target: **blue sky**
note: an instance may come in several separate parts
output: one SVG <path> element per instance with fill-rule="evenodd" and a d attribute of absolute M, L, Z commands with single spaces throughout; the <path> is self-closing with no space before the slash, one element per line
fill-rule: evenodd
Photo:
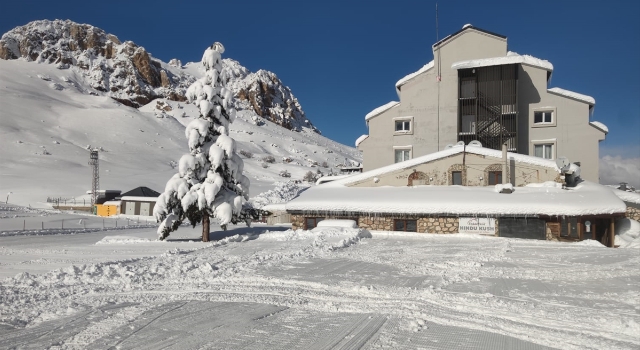
<path fill-rule="evenodd" d="M 266 69 L 274 72 L 292 89 L 309 118 L 327 137 L 352 146 L 357 137 L 368 132 L 363 118 L 370 110 L 397 98 L 394 86 L 398 79 L 417 70 L 433 58 L 431 46 L 436 40 L 435 23 L 435 1 L 290 1 L 119 1 L 97 2 L 75 1 L 3 1 L 0 16 L 0 33 L 38 19 L 67 19 L 96 26 L 116 35 L 122 40 L 132 40 L 162 60 L 178 58 L 184 62 L 199 60 L 205 48 L 216 40 L 226 46 L 225 57 L 233 58 L 251 70 Z M 439 1 L 440 38 L 459 30 L 465 23 L 508 36 L 509 50 L 549 60 L 555 67 L 550 87 L 556 86 L 593 96 L 596 100 L 594 119 L 605 123 L 611 131 L 601 145 L 601 155 L 618 155 L 624 158 L 640 158 L 640 22 L 637 17 L 640 12 L 640 1 L 465 1 Z"/>

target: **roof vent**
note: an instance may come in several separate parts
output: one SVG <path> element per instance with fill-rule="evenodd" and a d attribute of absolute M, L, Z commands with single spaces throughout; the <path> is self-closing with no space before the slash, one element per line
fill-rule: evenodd
<path fill-rule="evenodd" d="M 474 140 L 472 141 L 468 144 L 469 146 L 482 147 L 482 146 L 481 142 L 477 140 Z"/>
<path fill-rule="evenodd" d="M 472 25 L 470 24 L 466 24 L 461 28 L 464 29 L 468 27 L 472 27 Z"/>

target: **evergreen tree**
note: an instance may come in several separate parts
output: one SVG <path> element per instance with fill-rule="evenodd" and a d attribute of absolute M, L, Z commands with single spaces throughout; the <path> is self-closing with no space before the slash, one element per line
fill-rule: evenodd
<path fill-rule="evenodd" d="M 158 222 L 162 222 L 158 230 L 159 239 L 163 240 L 187 218 L 194 227 L 199 221 L 203 224 L 202 238 L 206 243 L 209 239 L 209 217 L 215 217 L 224 229 L 228 223 L 235 223 L 241 220 L 250 221 L 245 205 L 243 209 L 243 199 L 248 199 L 250 181 L 243 173 L 244 162 L 235 152 L 235 142 L 229 135 L 229 124 L 234 120 L 236 112 L 232 104 L 233 93 L 223 85 L 228 79 L 222 73 L 221 55 L 224 51 L 223 45 L 217 42 L 204 51 L 202 63 L 206 71 L 205 76 L 191 85 L 187 91 L 187 99 L 199 107 L 200 116 L 187 125 L 185 132 L 190 152 L 182 156 L 178 165 L 179 172 L 167 182 L 164 192 L 160 195 L 154 208 L 154 216 Z"/>

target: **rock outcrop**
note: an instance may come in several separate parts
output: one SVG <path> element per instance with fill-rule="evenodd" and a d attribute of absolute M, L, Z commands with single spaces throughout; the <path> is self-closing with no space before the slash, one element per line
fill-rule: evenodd
<path fill-rule="evenodd" d="M 225 83 L 235 94 L 236 110 L 252 110 L 259 116 L 271 121 L 288 129 L 299 131 L 306 128 L 318 133 L 320 132 L 306 117 L 300 104 L 291 91 L 274 73 L 264 70 L 252 73 L 233 59 L 223 59 L 223 72 L 229 80 Z"/>
<path fill-rule="evenodd" d="M 144 48 L 130 41 L 121 42 L 116 36 L 88 24 L 80 24 L 67 20 L 40 20 L 15 28 L 4 34 L 0 40 L 0 59 L 10 60 L 22 58 L 33 62 L 55 64 L 60 70 L 76 67 L 81 71 L 90 87 L 101 92 L 126 105 L 138 108 L 160 97 L 178 101 L 186 101 L 185 91 L 197 78 L 187 73 L 179 59 L 171 59 L 168 64 L 154 58 Z M 236 98 L 234 107 L 238 110 L 251 110 L 261 117 L 291 130 L 299 131 L 306 129 L 320 133 L 306 117 L 298 101 L 287 86 L 282 83 L 274 73 L 263 70 L 252 73 L 233 59 L 223 59 L 223 75 L 226 79 L 227 86 L 233 91 Z"/>
<path fill-rule="evenodd" d="M 91 87 L 106 93 L 113 98 L 129 106 L 138 107 L 160 97 L 183 101 L 186 89 L 195 79 L 187 74 L 177 75 L 164 68 L 162 62 L 154 58 L 143 48 L 130 41 L 122 43 L 115 35 L 107 34 L 103 30 L 87 24 L 80 24 L 67 20 L 42 20 L 31 22 L 24 26 L 18 27 L 4 34 L 0 40 L 0 58 L 5 60 L 21 58 L 40 63 L 54 64 L 61 69 L 67 69 L 73 66 L 80 68 Z"/>

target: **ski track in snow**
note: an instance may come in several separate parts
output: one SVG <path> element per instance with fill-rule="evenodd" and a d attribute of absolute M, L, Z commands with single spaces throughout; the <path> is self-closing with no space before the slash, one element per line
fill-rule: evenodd
<path fill-rule="evenodd" d="M 639 257 L 635 250 L 608 249 L 559 243 L 459 235 L 401 235 L 374 232 L 373 240 L 362 230 L 329 228 L 318 231 L 284 231 L 230 236 L 196 250 L 176 248 L 160 256 L 73 266 L 38 275 L 23 273 L 3 281 L 1 287 L 0 348 L 20 347 L 73 349 L 92 348 L 145 349 L 166 348 L 194 349 L 203 348 L 238 349 L 242 348 L 357 349 L 449 348 L 522 349 L 631 349 L 640 346 Z"/>

